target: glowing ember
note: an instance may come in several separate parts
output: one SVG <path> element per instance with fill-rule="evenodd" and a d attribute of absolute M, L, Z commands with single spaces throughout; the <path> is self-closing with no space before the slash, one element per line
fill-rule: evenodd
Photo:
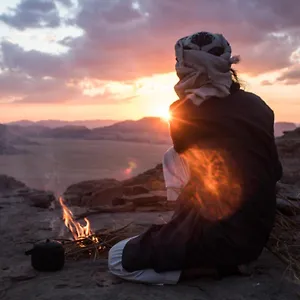
<path fill-rule="evenodd" d="M 90 224 L 89 220 L 87 218 L 83 218 L 86 223 L 87 224 L 83 226 L 78 222 L 74 220 L 72 211 L 68 208 L 64 202 L 62 197 L 59 197 L 59 202 L 63 210 L 63 219 L 66 226 L 69 229 L 73 236 L 74 240 L 79 240 L 87 237 L 91 237 L 92 241 L 96 243 L 98 242 L 98 238 L 94 236 L 92 236 L 93 234 Z M 84 245 L 81 246 L 84 247 Z"/>

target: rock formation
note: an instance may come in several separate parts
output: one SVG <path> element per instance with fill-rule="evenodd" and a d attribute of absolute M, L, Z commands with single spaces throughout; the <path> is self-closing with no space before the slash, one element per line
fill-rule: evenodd
<path fill-rule="evenodd" d="M 5 175 L 0 175 L 0 197 L 9 198 L 20 198 L 22 199 L 31 206 L 48 209 L 52 203 L 56 199 L 53 193 L 49 191 L 42 191 L 34 189 L 28 187 L 23 183 L 19 181 L 12 177 Z"/>

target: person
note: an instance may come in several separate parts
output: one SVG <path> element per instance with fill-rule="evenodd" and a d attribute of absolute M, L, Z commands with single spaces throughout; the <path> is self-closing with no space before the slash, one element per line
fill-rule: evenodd
<path fill-rule="evenodd" d="M 163 170 L 167 191 L 168 201 L 176 201 L 176 208 L 170 221 L 162 225 L 153 225 L 141 235 L 122 241 L 110 249 L 108 262 L 111 273 L 126 280 L 154 284 L 175 284 L 191 275 L 198 276 L 200 270 L 216 270 L 220 276 L 236 274 L 241 266 L 255 261 L 260 255 L 268 239 L 273 226 L 276 212 L 276 182 L 282 177 L 282 167 L 278 157 L 274 136 L 274 113 L 261 98 L 242 89 L 232 65 L 239 62 L 239 56 L 231 56 L 231 46 L 223 35 L 206 32 L 199 32 L 178 40 L 175 46 L 176 60 L 176 70 L 179 80 L 174 89 L 180 98 L 169 107 L 172 117 L 170 123 L 170 133 L 174 146 L 166 152 L 163 161 Z"/>

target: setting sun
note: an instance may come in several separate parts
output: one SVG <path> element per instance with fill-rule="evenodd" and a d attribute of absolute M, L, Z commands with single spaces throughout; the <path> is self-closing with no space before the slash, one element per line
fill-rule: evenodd
<path fill-rule="evenodd" d="M 163 120 L 167 122 L 170 121 L 171 117 L 171 115 L 168 109 L 169 108 L 159 108 L 156 113 L 156 116 L 160 117 Z"/>

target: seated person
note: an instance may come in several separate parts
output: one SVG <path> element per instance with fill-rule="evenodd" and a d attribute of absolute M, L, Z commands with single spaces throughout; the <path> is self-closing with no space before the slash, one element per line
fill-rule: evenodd
<path fill-rule="evenodd" d="M 250 263 L 259 257 L 268 239 L 274 223 L 276 208 L 276 182 L 282 177 L 282 168 L 279 161 L 274 136 L 274 113 L 262 99 L 256 95 L 245 91 L 241 88 L 236 73 L 230 67 L 240 59 L 231 55 L 231 46 L 221 34 L 213 34 L 206 32 L 201 32 L 182 38 L 176 44 L 176 71 L 180 81 L 174 87 L 180 99 L 171 105 L 170 135 L 173 141 L 173 147 L 166 152 L 163 162 L 163 168 L 168 200 L 175 201 L 177 205 L 172 219 L 164 225 L 152 225 L 144 234 L 117 243 L 109 252 L 109 269 L 115 275 L 131 281 L 155 284 L 176 284 L 192 270 L 214 269 L 223 275 L 238 270 L 239 266 Z"/>

